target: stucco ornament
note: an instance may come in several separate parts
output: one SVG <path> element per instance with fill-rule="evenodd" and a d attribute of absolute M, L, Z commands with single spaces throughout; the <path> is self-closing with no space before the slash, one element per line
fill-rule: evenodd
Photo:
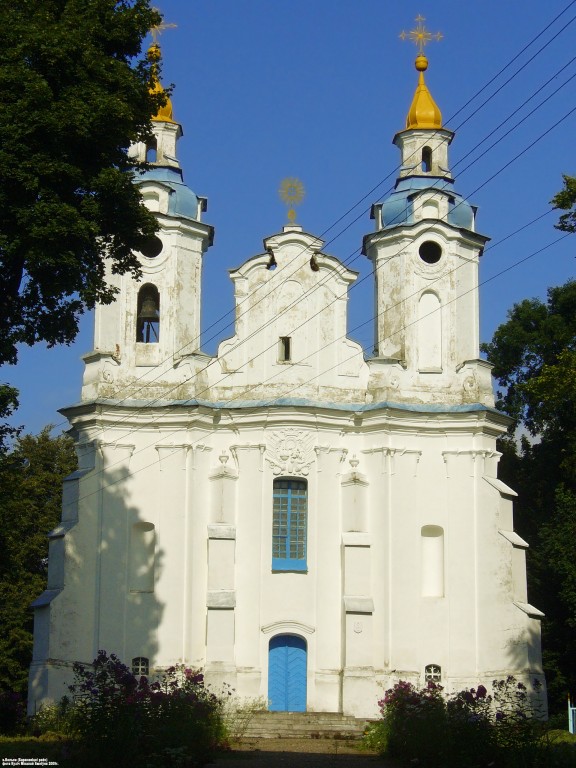
<path fill-rule="evenodd" d="M 270 463 L 274 475 L 300 475 L 307 476 L 314 459 L 314 436 L 303 430 L 292 428 L 283 430 L 272 433 L 266 452 L 266 460 Z"/>

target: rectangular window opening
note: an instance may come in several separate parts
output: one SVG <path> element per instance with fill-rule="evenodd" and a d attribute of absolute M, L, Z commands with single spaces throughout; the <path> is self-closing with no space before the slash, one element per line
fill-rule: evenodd
<path fill-rule="evenodd" d="M 291 337 L 279 337 L 279 361 L 286 362 L 291 360 Z"/>
<path fill-rule="evenodd" d="M 288 570 L 303 571 L 307 570 L 306 559 L 307 515 L 307 481 L 287 479 L 278 479 L 274 481 L 273 506 L 273 523 L 272 564 L 273 570 Z"/>

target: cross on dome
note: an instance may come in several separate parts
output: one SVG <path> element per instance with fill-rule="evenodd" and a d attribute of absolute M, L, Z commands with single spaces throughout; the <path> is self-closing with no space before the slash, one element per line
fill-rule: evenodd
<path fill-rule="evenodd" d="M 410 38 L 418 47 L 419 51 L 419 55 L 423 55 L 425 45 L 432 40 L 440 41 L 443 37 L 442 33 L 438 32 L 434 34 L 425 29 L 423 22 L 425 21 L 425 17 L 418 15 L 415 20 L 417 23 L 417 28 L 408 32 L 402 31 L 399 36 L 403 40 Z"/>
<path fill-rule="evenodd" d="M 440 41 L 443 37 L 442 33 L 438 32 L 434 34 L 428 31 L 424 26 L 425 18 L 418 14 L 416 18 L 417 28 L 408 32 L 402 31 L 399 36 L 403 40 L 409 39 L 418 46 L 418 54 L 415 61 L 415 67 L 420 74 L 419 81 L 406 121 L 406 129 L 437 129 L 442 127 L 442 116 L 440 110 L 434 101 L 425 83 L 423 72 L 428 68 L 428 61 L 423 52 L 426 44 L 432 40 Z"/>
<path fill-rule="evenodd" d="M 152 27 L 150 31 L 153 41 L 148 50 L 148 58 L 152 63 L 152 70 L 153 82 L 151 90 L 154 93 L 165 93 L 159 79 L 159 63 L 161 59 L 161 50 L 158 41 L 158 37 L 164 30 L 178 27 L 173 23 L 162 22 Z M 173 117 L 173 110 L 170 98 L 166 95 L 166 103 L 158 111 L 152 120 L 158 122 L 174 122 Z"/>

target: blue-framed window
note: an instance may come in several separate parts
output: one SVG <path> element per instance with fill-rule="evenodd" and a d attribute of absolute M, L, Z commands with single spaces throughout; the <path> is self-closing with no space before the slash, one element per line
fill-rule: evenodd
<path fill-rule="evenodd" d="M 307 571 L 306 557 L 307 533 L 307 480 L 283 478 L 274 480 L 273 491 L 273 531 L 272 554 L 272 569 L 279 571 Z"/>

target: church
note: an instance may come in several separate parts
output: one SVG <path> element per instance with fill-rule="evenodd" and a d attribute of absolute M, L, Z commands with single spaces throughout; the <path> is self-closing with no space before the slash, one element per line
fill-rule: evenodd
<path fill-rule="evenodd" d="M 235 331 L 211 357 L 200 349 L 202 262 L 213 241 L 213 228 L 204 220 L 208 202 L 187 186 L 177 157 L 181 131 L 169 100 L 153 120 L 154 142 L 132 146 L 133 155 L 151 166 L 137 181 L 145 204 L 156 214 L 160 228 L 140 256 L 142 279 L 108 274 L 118 293 L 116 302 L 95 309 L 94 349 L 86 355 L 80 403 L 63 409 L 78 449 L 79 469 L 65 480 L 61 522 L 50 534 L 48 586 L 35 601 L 34 651 L 29 688 L 29 711 L 67 694 L 74 662 L 91 663 L 100 648 L 115 653 L 139 675 L 180 663 L 203 670 L 207 684 L 218 690 L 226 683 L 243 699 L 266 698 L 270 710 L 336 712 L 374 718 L 384 690 L 401 680 L 458 690 L 512 674 L 527 684 L 535 678 L 543 682 L 540 646 L 540 611 L 527 602 L 525 558 L 527 543 L 513 531 L 513 490 L 498 479 L 497 438 L 505 433 L 510 419 L 495 410 L 489 362 L 480 358 L 478 268 L 487 238 L 476 229 L 476 207 L 458 194 L 450 171 L 449 150 L 453 138 L 424 80 L 428 62 L 421 50 L 415 61 L 419 79 L 404 127 L 392 138 L 399 151 L 399 170 L 393 193 L 373 205 L 362 252 L 372 263 L 374 283 L 374 353 L 369 357 L 347 335 L 347 292 L 358 276 L 292 219 L 281 231 L 264 239 L 263 250 L 229 273 L 234 286 Z M 288 201 L 298 202 L 298 181 L 290 179 L 284 190 Z"/>

